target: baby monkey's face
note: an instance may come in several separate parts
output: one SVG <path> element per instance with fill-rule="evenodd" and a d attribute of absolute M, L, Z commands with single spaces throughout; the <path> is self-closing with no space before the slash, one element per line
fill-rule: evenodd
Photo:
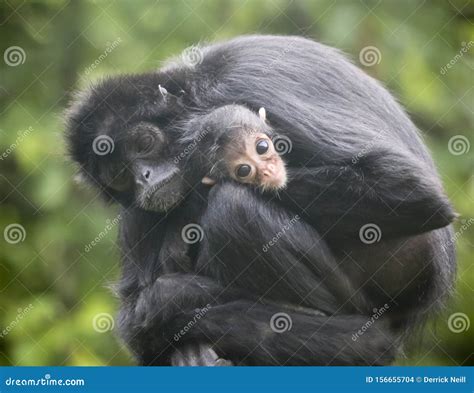
<path fill-rule="evenodd" d="M 265 133 L 249 133 L 244 136 L 242 143 L 234 143 L 226 149 L 225 160 L 229 175 L 238 182 L 252 184 L 260 187 L 265 190 L 277 190 L 285 187 L 287 180 L 287 176 L 284 162 L 280 156 L 275 150 L 274 146 L 270 138 Z"/>

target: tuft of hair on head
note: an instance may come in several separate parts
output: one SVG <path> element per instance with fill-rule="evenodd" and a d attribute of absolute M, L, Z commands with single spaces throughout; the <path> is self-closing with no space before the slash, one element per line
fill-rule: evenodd
<path fill-rule="evenodd" d="M 164 88 L 160 83 L 158 86 L 160 93 L 162 96 L 164 100 L 166 100 L 168 95 L 168 92 L 166 88 Z"/>

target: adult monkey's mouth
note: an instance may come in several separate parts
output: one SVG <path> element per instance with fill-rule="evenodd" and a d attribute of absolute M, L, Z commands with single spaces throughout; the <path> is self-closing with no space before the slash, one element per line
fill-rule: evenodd
<path fill-rule="evenodd" d="M 138 203 L 139 207 L 145 210 L 165 213 L 182 201 L 185 192 L 184 181 L 180 175 L 179 169 L 175 169 L 167 178 L 152 186 L 141 195 L 138 199 Z"/>

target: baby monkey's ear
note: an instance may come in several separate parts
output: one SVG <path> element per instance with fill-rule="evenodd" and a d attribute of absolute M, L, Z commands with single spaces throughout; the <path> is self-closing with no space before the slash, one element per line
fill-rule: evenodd
<path fill-rule="evenodd" d="M 205 176 L 202 180 L 202 182 L 203 184 L 212 186 L 212 185 L 216 184 L 216 181 L 213 179 L 207 176 Z"/>
<path fill-rule="evenodd" d="M 158 87 L 160 93 L 162 97 L 164 102 L 168 105 L 177 106 L 182 106 L 182 99 L 185 93 L 185 91 L 181 89 L 175 94 L 173 93 L 168 92 L 168 90 L 160 84 Z"/>
<path fill-rule="evenodd" d="M 262 121 L 266 121 L 266 111 L 264 107 L 261 107 L 258 112 L 259 116 Z"/>

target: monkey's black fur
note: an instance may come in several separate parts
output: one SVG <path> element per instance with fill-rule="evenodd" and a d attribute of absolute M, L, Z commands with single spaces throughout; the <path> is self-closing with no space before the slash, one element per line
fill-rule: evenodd
<path fill-rule="evenodd" d="M 187 130 L 192 130 L 193 138 L 186 141 L 186 135 L 181 138 L 180 143 L 194 143 L 192 151 L 187 159 L 191 161 L 191 165 L 198 167 L 201 173 L 205 173 L 216 182 L 220 182 L 231 179 L 224 157 L 226 149 L 233 148 L 235 144 L 240 144 L 244 150 L 244 140 L 251 133 L 265 133 L 268 137 L 273 137 L 273 130 L 255 113 L 241 105 L 228 105 L 218 108 L 205 115 L 196 116 L 187 126 Z M 182 229 L 189 223 L 201 223 L 200 218 L 206 207 L 207 191 L 205 186 L 198 185 L 195 190 L 181 205 L 178 214 L 172 214 L 169 219 L 159 257 L 162 260 L 173 260 L 173 266 L 188 267 L 191 262 L 189 253 L 190 247 L 183 239 Z M 197 134 L 199 139 L 195 139 Z"/>
<path fill-rule="evenodd" d="M 68 115 L 67 136 L 72 158 L 78 163 L 85 177 L 98 186 L 108 199 L 119 201 L 124 207 L 120 231 L 123 271 L 118 290 L 122 303 L 118 322 L 122 336 L 140 364 L 211 364 L 209 352 L 239 364 L 341 365 L 389 364 L 394 358 L 404 333 L 419 325 L 427 314 L 440 308 L 453 283 L 455 260 L 450 225 L 455 215 L 443 191 L 436 170 L 412 122 L 389 93 L 333 49 L 300 37 L 249 36 L 202 48 L 203 61 L 190 67 L 179 60 L 158 71 L 140 75 L 113 76 L 96 85 L 74 104 Z M 256 112 L 262 105 L 275 132 L 291 139 L 291 152 L 285 156 L 292 178 L 279 198 L 263 195 L 244 185 L 229 182 L 217 185 L 209 191 L 198 185 L 205 174 L 193 161 L 191 142 L 199 136 L 192 126 L 198 117 L 229 103 L 243 105 Z M 201 202 L 204 240 L 187 253 L 186 263 L 178 263 L 183 256 L 162 248 L 165 240 L 182 222 L 189 197 Z M 155 128 L 161 142 L 152 154 L 132 153 L 137 136 Z M 106 179 L 117 173 L 117 166 L 125 166 L 132 185 L 125 191 L 115 191 Z M 101 157 L 92 152 L 93 139 L 105 133 L 116 144 L 113 153 Z M 359 231 L 367 223 L 380 227 L 381 238 L 371 245 L 361 241 Z M 282 311 L 291 317 L 291 329 L 281 334 L 271 327 L 272 316 Z M 192 321 L 196 323 L 177 340 L 172 337 Z M 372 313 L 388 304 L 383 315 L 375 322 Z M 209 305 L 203 318 L 195 321 L 196 312 Z M 362 335 L 357 332 L 370 322 L 370 326 Z"/>

